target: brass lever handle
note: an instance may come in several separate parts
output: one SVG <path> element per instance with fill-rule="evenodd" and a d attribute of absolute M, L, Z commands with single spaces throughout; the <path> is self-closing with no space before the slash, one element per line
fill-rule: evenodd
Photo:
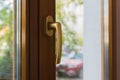
<path fill-rule="evenodd" d="M 53 17 L 52 16 L 48 16 L 46 19 L 46 33 L 49 37 L 53 36 L 54 32 L 53 28 L 54 30 L 55 28 L 55 48 L 56 60 L 56 64 L 59 64 L 61 60 L 62 50 L 62 35 L 61 24 L 59 22 L 55 22 L 53 21 Z"/>

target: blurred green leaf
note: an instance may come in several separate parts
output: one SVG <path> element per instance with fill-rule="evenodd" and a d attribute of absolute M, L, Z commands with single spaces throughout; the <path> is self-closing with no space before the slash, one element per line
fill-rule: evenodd
<path fill-rule="evenodd" d="M 12 69 L 13 71 L 12 66 L 13 68 L 12 64 L 13 66 L 12 59 L 13 46 L 12 43 L 13 41 L 12 40 L 13 32 L 13 28 L 12 24 L 13 20 L 12 18 L 13 16 L 13 12 L 11 7 L 12 3 L 11 4 L 10 0 L 8 4 L 6 4 L 6 0 L 2 0 L 2 1 L 0 0 L 0 78 L 7 79 L 12 79 Z M 4 49 L 1 48 L 4 47 Z"/>
<path fill-rule="evenodd" d="M 74 51 L 76 51 L 76 46 L 83 46 L 83 38 L 71 28 L 73 28 L 76 26 L 71 27 L 73 26 L 70 27 L 68 23 L 66 22 L 71 22 L 71 24 L 76 24 L 77 15 L 76 15 L 74 11 L 76 9 L 72 10 L 74 9 L 71 10 L 67 10 L 66 12 L 67 7 L 69 9 L 70 5 L 73 4 L 75 5 L 75 9 L 78 5 L 79 6 L 83 5 L 83 0 L 66 0 L 68 1 L 64 0 L 57 0 L 56 9 L 57 7 L 56 11 L 56 15 L 57 21 L 61 22 L 62 26 L 63 36 L 62 38 L 63 46 L 65 46 L 70 49 Z"/>

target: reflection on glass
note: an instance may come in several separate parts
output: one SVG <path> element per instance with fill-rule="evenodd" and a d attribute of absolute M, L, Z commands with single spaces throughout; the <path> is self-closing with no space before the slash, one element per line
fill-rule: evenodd
<path fill-rule="evenodd" d="M 83 0 L 56 0 L 56 15 L 57 21 L 61 22 L 62 26 L 63 35 L 62 39 L 63 38 L 62 42 L 63 40 L 62 58 L 61 63 L 56 65 L 56 80 L 83 80 L 83 48 L 83 31 L 84 25 L 83 27 L 84 11 L 84 5 Z M 104 64 L 105 64 L 104 68 L 105 74 L 105 80 L 109 80 L 108 77 L 108 71 L 109 73 L 108 68 L 108 37 L 109 39 L 108 34 L 109 36 L 108 31 L 108 0 L 104 0 L 104 32 L 104 38 L 105 50 L 105 54 L 104 56 L 105 60 Z"/>
<path fill-rule="evenodd" d="M 12 1 L 18 1 L 16 0 L 0 0 L 0 80 L 14 80 L 12 79 L 18 80 L 14 74 L 18 74 L 17 73 L 15 69 L 16 65 L 15 67 L 16 64 L 14 63 L 17 61 L 15 52 L 17 50 L 14 48 L 15 42 L 15 38 L 14 33 L 16 32 L 14 28 L 15 24 L 16 24 L 14 19 L 15 19 L 14 13 L 15 9 L 13 7 L 15 2 Z"/>
<path fill-rule="evenodd" d="M 109 1 L 108 3 L 109 0 L 104 0 L 104 54 L 105 52 L 104 57 L 105 59 L 104 64 L 104 68 L 105 74 L 104 75 L 105 77 L 104 78 L 105 80 L 109 80 L 109 30 L 108 23 L 109 25 L 108 19 L 109 21 L 108 17 L 109 19 L 108 15 L 109 17 L 109 4 L 108 6 Z"/>
<path fill-rule="evenodd" d="M 83 13 L 84 15 L 83 6 L 83 0 L 57 0 L 56 3 L 56 15 L 57 21 L 61 22 L 62 26 L 63 35 L 62 39 L 63 37 L 62 43 L 63 41 L 62 58 L 61 63 L 56 65 L 56 80 L 76 80 L 74 79 L 82 80 L 83 76 L 83 50 L 82 52 L 83 48 Z"/>

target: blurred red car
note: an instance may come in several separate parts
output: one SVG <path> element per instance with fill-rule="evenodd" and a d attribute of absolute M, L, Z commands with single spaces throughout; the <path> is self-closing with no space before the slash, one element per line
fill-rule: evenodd
<path fill-rule="evenodd" d="M 80 75 L 80 70 L 82 70 L 83 66 L 83 61 L 79 59 L 68 59 L 64 58 L 66 59 L 62 59 L 61 63 L 57 65 L 56 64 L 56 69 L 58 77 L 64 76 L 63 77 L 69 76 L 67 77 L 79 77 Z"/>

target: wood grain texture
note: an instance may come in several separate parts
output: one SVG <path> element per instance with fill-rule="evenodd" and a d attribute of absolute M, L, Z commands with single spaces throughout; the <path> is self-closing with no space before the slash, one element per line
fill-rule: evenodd
<path fill-rule="evenodd" d="M 113 80 L 113 55 L 112 52 L 113 54 L 112 49 L 113 46 L 112 41 L 112 0 L 109 0 L 109 45 L 110 43 L 109 48 L 109 79 L 112 80 Z"/>
<path fill-rule="evenodd" d="M 27 56 L 26 52 L 26 48 L 27 50 L 26 45 L 27 47 L 26 42 L 26 0 L 22 0 L 22 80 L 27 80 L 27 74 L 26 76 L 27 72 L 27 68 L 26 70 L 27 65 L 26 54 Z"/>
<path fill-rule="evenodd" d="M 108 13 L 110 13 L 109 18 L 110 16 L 109 22 L 110 26 L 109 31 L 110 37 L 109 35 L 110 39 L 110 45 L 109 50 L 110 48 L 110 54 L 109 58 L 110 64 L 109 62 L 110 66 L 110 71 L 109 69 L 110 72 L 109 77 L 110 75 L 110 80 L 120 80 L 120 75 L 119 77 L 120 71 L 120 67 L 119 69 L 120 65 L 120 57 L 119 59 L 120 55 L 120 1 L 118 0 L 110 0 L 110 9 L 109 7 L 110 12 Z"/>
<path fill-rule="evenodd" d="M 38 0 L 22 0 L 22 80 L 38 80 Z"/>
<path fill-rule="evenodd" d="M 48 15 L 50 15 L 54 17 L 55 20 L 55 0 L 39 0 L 39 42 L 40 40 L 39 45 L 39 51 L 40 49 L 39 54 L 39 80 L 55 80 L 56 78 L 56 73 L 55 75 L 56 71 L 55 70 L 56 68 L 55 65 L 56 67 L 55 62 L 55 44 L 54 37 L 49 37 L 46 35 L 44 29 L 45 31 L 45 20 Z"/>
<path fill-rule="evenodd" d="M 117 72 L 116 74 L 117 68 L 116 69 L 117 65 L 117 56 L 116 58 L 117 54 L 117 38 L 116 29 L 117 31 L 116 19 L 117 15 L 116 17 L 116 9 L 117 11 L 116 7 L 117 9 L 116 5 L 116 1 L 118 0 L 112 0 L 112 80 L 117 80 Z"/>
<path fill-rule="evenodd" d="M 116 11 L 116 48 L 117 46 L 116 51 L 117 54 L 116 55 L 116 72 L 117 76 L 116 74 L 117 78 L 116 80 L 120 80 L 120 0 L 116 0 L 116 9 L 115 7 Z M 114 8 L 113 7 L 113 9 L 114 9 Z"/>
<path fill-rule="evenodd" d="M 38 80 L 38 26 L 39 28 L 38 23 L 38 0 L 28 0 L 30 1 L 29 5 L 30 3 L 29 7 L 30 5 L 29 18 L 29 32 L 30 38 L 29 37 L 30 41 L 29 45 L 30 43 L 30 45 L 29 51 L 30 49 L 29 53 L 30 59 L 29 65 L 30 63 L 30 77 L 29 75 L 30 79 L 28 80 Z"/>

